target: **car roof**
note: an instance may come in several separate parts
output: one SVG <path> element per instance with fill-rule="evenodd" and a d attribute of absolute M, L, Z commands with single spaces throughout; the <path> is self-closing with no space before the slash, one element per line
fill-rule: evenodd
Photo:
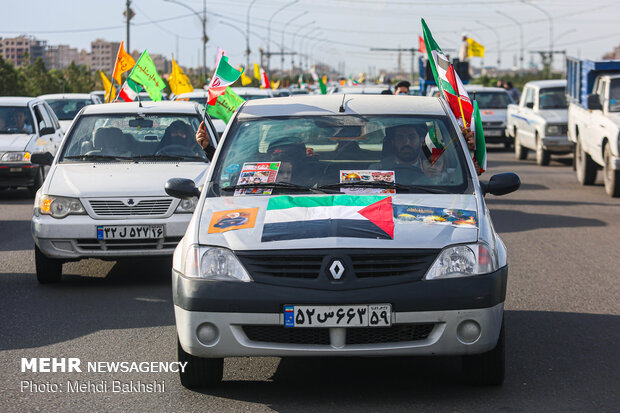
<path fill-rule="evenodd" d="M 348 93 L 355 94 L 374 94 L 372 93 L 380 94 L 383 90 L 388 90 L 391 88 L 388 86 L 369 86 L 362 85 L 358 86 L 348 86 L 342 87 L 338 86 L 337 89 L 332 93 L 337 94 L 344 94 Z"/>
<path fill-rule="evenodd" d="M 467 92 L 471 92 L 475 91 L 477 92 L 481 91 L 488 92 L 500 92 L 507 93 L 507 90 L 503 88 L 499 87 L 491 87 L 479 85 L 465 85 L 465 89 Z"/>
<path fill-rule="evenodd" d="M 66 93 L 62 94 L 49 94 L 38 96 L 38 98 L 43 99 L 91 99 L 91 94 L 87 93 Z"/>
<path fill-rule="evenodd" d="M 39 102 L 42 100 L 36 97 L 16 97 L 10 96 L 12 97 L 0 97 L 0 106 L 27 106 L 32 103 Z"/>
<path fill-rule="evenodd" d="M 397 115 L 410 115 L 414 114 L 429 115 L 445 115 L 446 113 L 443 105 L 438 98 L 414 96 L 368 95 L 354 94 L 350 95 L 295 95 L 288 97 L 248 101 L 240 108 L 239 117 L 299 116 L 306 116 L 352 114 Z M 338 112 L 344 99 L 345 112 Z"/>
<path fill-rule="evenodd" d="M 204 90 L 195 90 L 192 92 L 188 92 L 177 95 L 174 96 L 173 100 L 175 100 L 181 98 L 201 97 L 205 97 L 208 95 L 208 91 Z"/>
<path fill-rule="evenodd" d="M 526 86 L 531 86 L 540 88 L 555 87 L 562 87 L 567 85 L 567 83 L 566 79 L 555 79 L 551 80 L 545 80 L 531 81 L 526 84 Z"/>
<path fill-rule="evenodd" d="M 140 102 L 118 103 L 113 103 L 94 105 L 89 105 L 83 108 L 82 115 L 105 114 L 139 113 L 146 113 L 150 112 L 155 113 L 179 113 L 196 114 L 198 105 L 193 102 L 177 102 L 171 101 L 159 102 L 146 101 L 139 103 Z"/>
<path fill-rule="evenodd" d="M 270 96 L 274 93 L 269 89 L 263 89 L 255 87 L 233 87 L 232 90 L 239 95 L 244 94 L 250 94 L 261 95 Z"/>

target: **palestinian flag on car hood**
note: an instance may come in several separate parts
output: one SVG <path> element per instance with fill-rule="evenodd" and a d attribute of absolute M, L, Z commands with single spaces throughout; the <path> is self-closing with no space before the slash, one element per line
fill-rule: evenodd
<path fill-rule="evenodd" d="M 261 242 L 299 239 L 339 237 L 383 239 L 393 239 L 394 229 L 392 201 L 392 197 L 378 196 L 334 195 L 336 196 L 282 196 L 271 198 L 267 207 Z"/>

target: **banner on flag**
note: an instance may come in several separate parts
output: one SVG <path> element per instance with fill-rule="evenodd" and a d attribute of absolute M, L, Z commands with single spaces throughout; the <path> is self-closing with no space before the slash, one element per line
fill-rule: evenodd
<path fill-rule="evenodd" d="M 475 57 L 484 57 L 485 49 L 485 47 L 471 38 L 467 38 L 468 46 L 468 58 Z"/>
<path fill-rule="evenodd" d="M 124 43 L 125 42 L 121 41 L 117 54 L 115 65 L 113 71 L 112 78 L 117 81 L 118 86 L 122 84 L 121 74 L 132 69 L 136 62 L 130 54 L 125 51 L 124 47 Z"/>
<path fill-rule="evenodd" d="M 141 85 L 142 85 L 153 101 L 158 101 L 162 100 L 162 96 L 161 91 L 165 88 L 165 84 L 157 72 L 156 67 L 146 50 L 145 50 L 137 61 L 128 78 Z"/>
<path fill-rule="evenodd" d="M 223 95 L 218 96 L 214 105 L 207 105 L 207 113 L 212 117 L 218 118 L 227 123 L 230 119 L 236 110 L 245 100 L 239 96 L 229 87 L 227 87 Z"/>
<path fill-rule="evenodd" d="M 194 89 L 189 79 L 183 71 L 178 65 L 176 61 L 172 57 L 172 69 L 168 79 L 170 88 L 175 95 L 179 95 L 185 93 L 192 92 Z"/>

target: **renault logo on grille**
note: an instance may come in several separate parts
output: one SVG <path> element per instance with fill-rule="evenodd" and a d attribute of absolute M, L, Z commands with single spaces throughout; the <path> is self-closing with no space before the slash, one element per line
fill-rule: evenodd
<path fill-rule="evenodd" d="M 344 272 L 345 268 L 343 264 L 342 264 L 340 260 L 334 260 L 329 268 L 329 270 L 334 280 L 340 280 Z"/>

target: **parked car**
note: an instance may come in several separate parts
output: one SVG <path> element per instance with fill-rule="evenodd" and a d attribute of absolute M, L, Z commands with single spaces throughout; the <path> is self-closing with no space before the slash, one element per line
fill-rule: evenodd
<path fill-rule="evenodd" d="M 274 97 L 274 93 L 271 89 L 267 89 L 254 87 L 235 87 L 231 89 L 235 92 L 235 93 L 241 97 L 246 100 L 252 100 L 259 99 L 270 98 Z"/>
<path fill-rule="evenodd" d="M 189 92 L 176 95 L 172 98 L 172 101 L 186 101 L 195 102 L 204 107 L 206 104 L 208 96 L 208 92 L 205 90 L 194 90 L 193 92 Z M 218 139 L 223 134 L 226 127 L 226 123 L 222 120 L 217 118 L 211 118 L 212 122 L 215 128 L 218 135 Z"/>
<path fill-rule="evenodd" d="M 537 165 L 549 165 L 551 154 L 564 154 L 572 152 L 574 146 L 567 136 L 567 104 L 565 95 L 566 91 L 566 80 L 543 80 L 526 82 L 519 104 L 508 105 L 507 116 L 506 135 L 514 139 L 515 155 L 518 160 L 526 159 L 529 150 L 535 150 Z"/>
<path fill-rule="evenodd" d="M 602 168 L 605 190 L 608 195 L 614 197 L 620 197 L 620 61 L 595 61 L 567 58 L 567 76 L 570 81 L 568 89 L 568 96 L 570 100 L 568 111 L 568 137 L 575 145 L 574 165 L 578 181 L 583 185 L 592 185 L 596 181 L 597 169 Z"/>
<path fill-rule="evenodd" d="M 202 190 L 194 218 L 173 255 L 173 296 L 180 361 L 189 363 L 180 375 L 182 385 L 190 388 L 216 385 L 222 378 L 224 357 L 267 356 L 416 356 L 461 355 L 466 376 L 475 383 L 500 384 L 504 376 L 504 327 L 503 314 L 508 266 L 505 246 L 493 228 L 484 197 L 488 193 L 500 195 L 515 191 L 521 183 L 513 172 L 491 176 L 490 182 L 479 182 L 466 143 L 450 110 L 442 100 L 436 98 L 351 95 L 342 107 L 342 96 L 298 96 L 245 102 L 232 119 Z M 188 179 L 170 179 L 166 185 L 168 195 L 190 200 L 200 190 Z M 432 166 L 422 146 L 431 141 L 430 136 L 446 148 Z"/>
<path fill-rule="evenodd" d="M 55 159 L 48 153 L 32 154 L 32 161 L 51 165 L 50 174 L 36 194 L 31 229 L 35 244 L 35 259 L 37 279 L 41 284 L 61 281 L 63 263 L 87 258 L 116 259 L 141 256 L 170 255 L 185 231 L 196 203 L 196 199 L 180 201 L 166 195 L 162 186 L 172 176 L 182 176 L 203 184 L 210 162 L 195 139 L 195 133 L 203 117 L 199 106 L 193 103 L 143 102 L 86 106 L 80 113 L 67 133 Z M 212 145 L 216 145 L 214 129 L 207 116 L 206 126 Z"/>
<path fill-rule="evenodd" d="M 49 168 L 43 166 L 31 161 L 31 157 L 34 152 L 45 151 L 55 155 L 62 140 L 63 134 L 58 119 L 47 103 L 41 99 L 29 97 L 0 97 L 0 188 L 21 187 L 27 187 L 34 194 L 42 184 Z"/>
<path fill-rule="evenodd" d="M 97 90 L 95 91 L 91 91 L 90 94 L 96 96 L 100 99 L 101 102 L 104 102 L 105 96 L 105 91 L 103 90 Z"/>
<path fill-rule="evenodd" d="M 66 132 L 77 114 L 84 106 L 103 103 L 98 96 L 93 94 L 68 93 L 64 94 L 51 94 L 39 96 L 39 98 L 45 100 L 50 106 L 56 115 L 64 132 Z"/>
<path fill-rule="evenodd" d="M 511 146 L 513 139 L 506 136 L 507 110 L 508 105 L 514 103 L 506 90 L 502 88 L 492 87 L 482 87 L 473 85 L 469 85 L 465 87 L 471 100 L 477 100 L 480 110 L 481 118 L 484 131 L 485 141 L 488 143 L 502 143 L 507 149 Z"/>

